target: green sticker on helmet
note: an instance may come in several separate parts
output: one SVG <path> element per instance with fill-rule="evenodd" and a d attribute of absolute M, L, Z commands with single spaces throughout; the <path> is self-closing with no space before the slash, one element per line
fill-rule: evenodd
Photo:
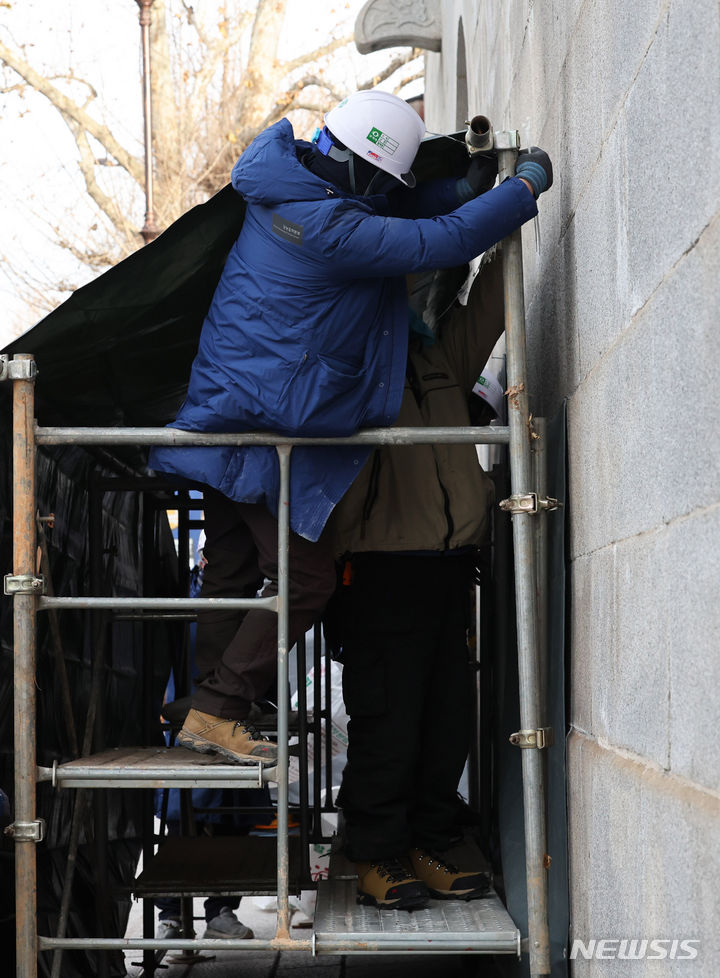
<path fill-rule="evenodd" d="M 366 138 L 371 142 L 375 144 L 388 155 L 392 156 L 398 150 L 399 143 L 377 128 L 373 127 L 368 134 Z"/>

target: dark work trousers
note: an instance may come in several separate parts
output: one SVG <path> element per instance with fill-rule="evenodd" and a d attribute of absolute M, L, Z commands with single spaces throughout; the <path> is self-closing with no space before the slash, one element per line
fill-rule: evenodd
<path fill-rule="evenodd" d="M 208 897 L 204 902 L 205 919 L 208 923 L 221 913 L 223 908 L 227 907 L 234 912 L 240 905 L 241 897 L 220 896 L 222 897 Z M 154 902 L 159 911 L 159 920 L 181 920 L 181 902 L 179 897 L 157 897 Z"/>
<path fill-rule="evenodd" d="M 205 916 L 207 923 L 220 915 L 220 911 L 226 906 L 235 911 L 240 905 L 240 897 L 208 897 L 204 904 Z M 180 897 L 155 897 L 155 906 L 159 909 L 158 920 L 182 920 Z"/>
<path fill-rule="evenodd" d="M 267 694 L 276 678 L 277 650 L 277 614 L 264 610 L 252 610 L 248 612 L 206 612 L 198 615 L 196 660 L 202 679 L 193 696 L 192 706 L 205 713 L 234 720 L 246 719 L 253 701 Z M 253 597 L 267 578 L 262 594 L 266 597 L 277 595 L 278 553 L 278 522 L 263 505 L 234 502 L 212 488 L 203 491 L 206 541 L 204 552 L 207 562 L 203 578 L 202 597 Z M 290 594 L 289 643 L 291 648 L 319 616 L 335 586 L 335 569 L 331 552 L 321 541 L 313 543 L 291 532 L 289 540 L 289 588 Z"/>
<path fill-rule="evenodd" d="M 240 905 L 240 897 L 221 896 L 223 897 L 208 897 L 205 903 L 205 919 L 208 923 L 219 915 L 223 907 L 228 907 L 232 910 L 236 910 Z M 181 920 L 180 897 L 155 897 L 155 905 L 160 912 L 158 916 L 158 920 Z"/>
<path fill-rule="evenodd" d="M 350 718 L 348 756 L 338 803 L 344 812 L 348 855 L 353 861 L 371 861 L 403 855 L 412 846 L 446 850 L 456 834 L 457 788 L 468 753 L 471 718 L 472 679 L 466 638 L 472 565 L 467 555 L 412 556 L 387 554 L 360 554 L 353 559 L 353 582 L 345 601 L 349 610 L 343 648 L 343 693 Z"/>

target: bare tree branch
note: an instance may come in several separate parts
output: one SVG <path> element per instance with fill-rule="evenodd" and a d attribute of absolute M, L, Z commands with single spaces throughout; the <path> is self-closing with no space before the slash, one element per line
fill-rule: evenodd
<path fill-rule="evenodd" d="M 250 14 L 245 14 L 236 21 L 231 30 L 227 31 L 212 42 L 204 41 L 206 49 L 201 68 L 195 73 L 189 98 L 190 103 L 204 104 L 207 95 L 208 87 L 229 53 L 240 45 L 252 19 Z M 197 36 L 202 37 L 199 31 Z"/>
<path fill-rule="evenodd" d="M 393 59 L 387 66 L 371 78 L 358 86 L 358 90 L 363 90 L 375 87 L 383 81 L 392 76 L 398 69 L 422 55 L 419 49 L 411 49 L 410 51 Z"/>
<path fill-rule="evenodd" d="M 297 102 L 297 96 L 307 88 L 312 87 L 318 87 L 327 91 L 330 97 L 328 101 L 337 102 L 343 97 L 332 91 L 324 81 L 314 76 L 309 76 L 289 87 L 282 97 L 273 105 L 259 125 L 259 132 L 278 121 L 289 112 L 309 108 Z M 320 113 L 327 110 L 330 106 L 325 105 L 314 105 L 312 111 Z"/>
<path fill-rule="evenodd" d="M 267 115 L 279 83 L 285 73 L 277 59 L 277 53 L 288 0 L 258 0 L 250 40 L 249 55 L 244 78 L 245 96 L 240 107 L 242 112 L 242 127 L 238 126 L 238 138 L 241 145 L 245 146 L 262 127 L 262 121 Z"/>
<path fill-rule="evenodd" d="M 194 7 L 187 2 L 187 0 L 182 0 L 182 6 L 186 15 L 187 23 L 193 27 L 197 34 L 199 39 L 204 46 L 209 46 L 209 40 L 196 16 Z"/>
<path fill-rule="evenodd" d="M 321 115 L 328 111 L 330 106 L 325 102 L 324 103 L 316 102 L 300 102 L 296 101 L 292 107 L 292 112 L 301 111 L 305 111 L 310 112 L 316 115 Z"/>
<path fill-rule="evenodd" d="M 218 0 L 214 6 L 193 0 L 153 0 L 150 34 L 152 67 L 153 161 L 156 219 L 163 227 L 225 185 L 239 153 L 265 128 L 287 114 L 297 127 L 305 127 L 345 95 L 348 81 L 340 81 L 332 67 L 331 56 L 353 42 L 351 34 L 331 38 L 311 50 L 284 60 L 278 56 L 288 0 Z M 25 98 L 32 89 L 43 96 L 67 124 L 77 145 L 77 169 L 87 188 L 87 228 L 79 220 L 49 219 L 47 213 L 29 214 L 34 224 L 45 227 L 48 241 L 93 271 L 109 267 L 140 246 L 141 240 L 129 214 L 138 213 L 144 188 L 144 160 L 125 149 L 108 126 L 93 118 L 91 102 L 100 98 L 89 80 L 75 76 L 71 67 L 63 76 L 37 72 L 22 42 L 0 42 L 0 65 L 8 68 L 0 92 Z M 4 273 L 34 310 L 47 309 L 74 285 L 68 282 L 39 281 L 41 273 L 26 256 L 10 255 Z M 397 91 L 422 74 L 413 63 L 420 52 L 407 50 L 399 54 L 360 86 L 366 88 L 388 81 Z M 32 110 L 32 103 L 19 104 L 18 113 Z M 132 177 L 129 181 L 119 174 L 120 168 Z"/>
<path fill-rule="evenodd" d="M 88 246 L 87 242 L 83 242 L 83 247 L 79 247 L 73 239 L 62 235 L 58 228 L 58 245 L 65 251 L 71 254 L 81 263 L 96 272 L 104 271 L 116 264 L 116 255 L 111 249 L 94 249 Z M 72 290 L 71 286 L 66 287 Z"/>
<path fill-rule="evenodd" d="M 4 86 L 0 86 L 0 94 L 9 94 L 17 92 L 24 96 L 26 92 L 28 87 L 27 83 L 18 83 L 14 85 Z"/>
<path fill-rule="evenodd" d="M 307 75 L 299 79 L 288 88 L 284 95 L 283 99 L 278 101 L 277 105 L 281 104 L 286 105 L 291 101 L 295 101 L 298 94 L 308 88 L 315 87 L 319 88 L 327 92 L 330 98 L 335 102 L 340 101 L 344 96 L 344 94 L 335 89 L 328 80 L 320 76 L 314 75 Z"/>
<path fill-rule="evenodd" d="M 73 134 L 80 154 L 79 166 L 84 179 L 88 194 L 98 207 L 106 216 L 111 223 L 115 227 L 124 235 L 140 244 L 142 239 L 137 228 L 130 223 L 115 201 L 102 191 L 95 177 L 95 158 L 84 130 L 74 121 L 65 119 Z"/>
<path fill-rule="evenodd" d="M 354 35 L 350 34 L 339 38 L 334 39 L 326 44 L 289 61 L 283 63 L 283 70 L 288 74 L 305 65 L 315 63 L 328 55 L 341 48 L 346 47 L 354 41 Z"/>
<path fill-rule="evenodd" d="M 71 120 L 101 143 L 107 150 L 141 187 L 143 185 L 144 171 L 142 162 L 126 151 L 106 126 L 97 122 L 86 111 L 58 89 L 24 60 L 0 41 L 0 60 L 22 77 L 33 89 L 48 99 L 67 121 Z"/>
<path fill-rule="evenodd" d="M 98 98 L 98 93 L 94 86 L 86 80 L 74 75 L 71 70 L 70 74 L 54 75 L 48 76 L 48 81 L 53 82 L 62 81 L 66 81 L 74 84 L 78 84 L 88 89 L 89 91 L 84 107 L 94 100 Z"/>
<path fill-rule="evenodd" d="M 403 77 L 393 86 L 393 93 L 398 94 L 402 89 L 413 81 L 424 78 L 424 67 L 409 75 Z"/>

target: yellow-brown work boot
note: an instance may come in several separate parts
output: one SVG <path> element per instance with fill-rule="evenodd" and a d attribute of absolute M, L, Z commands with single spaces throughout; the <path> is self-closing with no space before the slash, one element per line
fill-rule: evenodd
<path fill-rule="evenodd" d="M 385 861 L 371 862 L 360 862 L 355 864 L 358 875 L 357 902 L 361 904 L 376 906 L 381 909 L 390 909 L 411 910 L 424 908 L 428 904 L 429 896 L 426 885 L 411 874 L 399 859 L 390 859 Z"/>
<path fill-rule="evenodd" d="M 243 763 L 262 761 L 269 766 L 277 763 L 277 745 L 263 736 L 250 724 L 245 721 L 234 721 L 204 713 L 191 708 L 177 737 L 177 745 L 204 753 L 217 753 L 234 762 Z"/>
<path fill-rule="evenodd" d="M 432 897 L 439 899 L 451 899 L 470 900 L 486 895 L 490 887 L 490 881 L 487 873 L 480 871 L 463 871 L 451 863 L 444 860 L 439 854 L 424 849 L 414 848 L 408 853 L 409 863 L 416 876 L 425 883 Z"/>

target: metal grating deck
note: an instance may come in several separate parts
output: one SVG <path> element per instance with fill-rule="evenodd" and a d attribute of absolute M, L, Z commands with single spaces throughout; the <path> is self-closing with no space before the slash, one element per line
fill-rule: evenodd
<path fill-rule="evenodd" d="M 380 910 L 358 904 L 356 900 L 357 877 L 350 872 L 350 866 L 340 854 L 333 853 L 330 866 L 330 878 L 319 882 L 314 927 L 315 948 L 318 954 L 421 951 L 425 953 L 454 951 L 458 953 L 520 954 L 520 933 L 494 890 L 485 898 L 470 901 L 432 900 L 426 909 L 412 912 Z"/>
<path fill-rule="evenodd" d="M 208 755 L 178 747 L 167 748 L 155 747 L 123 747 L 110 749 L 98 754 L 78 759 L 49 768 L 38 767 L 38 781 L 51 781 L 56 787 L 87 788 L 196 788 L 205 786 L 239 788 L 257 788 L 276 779 L 276 768 L 269 768 L 259 764 L 232 764 L 216 755 Z"/>

